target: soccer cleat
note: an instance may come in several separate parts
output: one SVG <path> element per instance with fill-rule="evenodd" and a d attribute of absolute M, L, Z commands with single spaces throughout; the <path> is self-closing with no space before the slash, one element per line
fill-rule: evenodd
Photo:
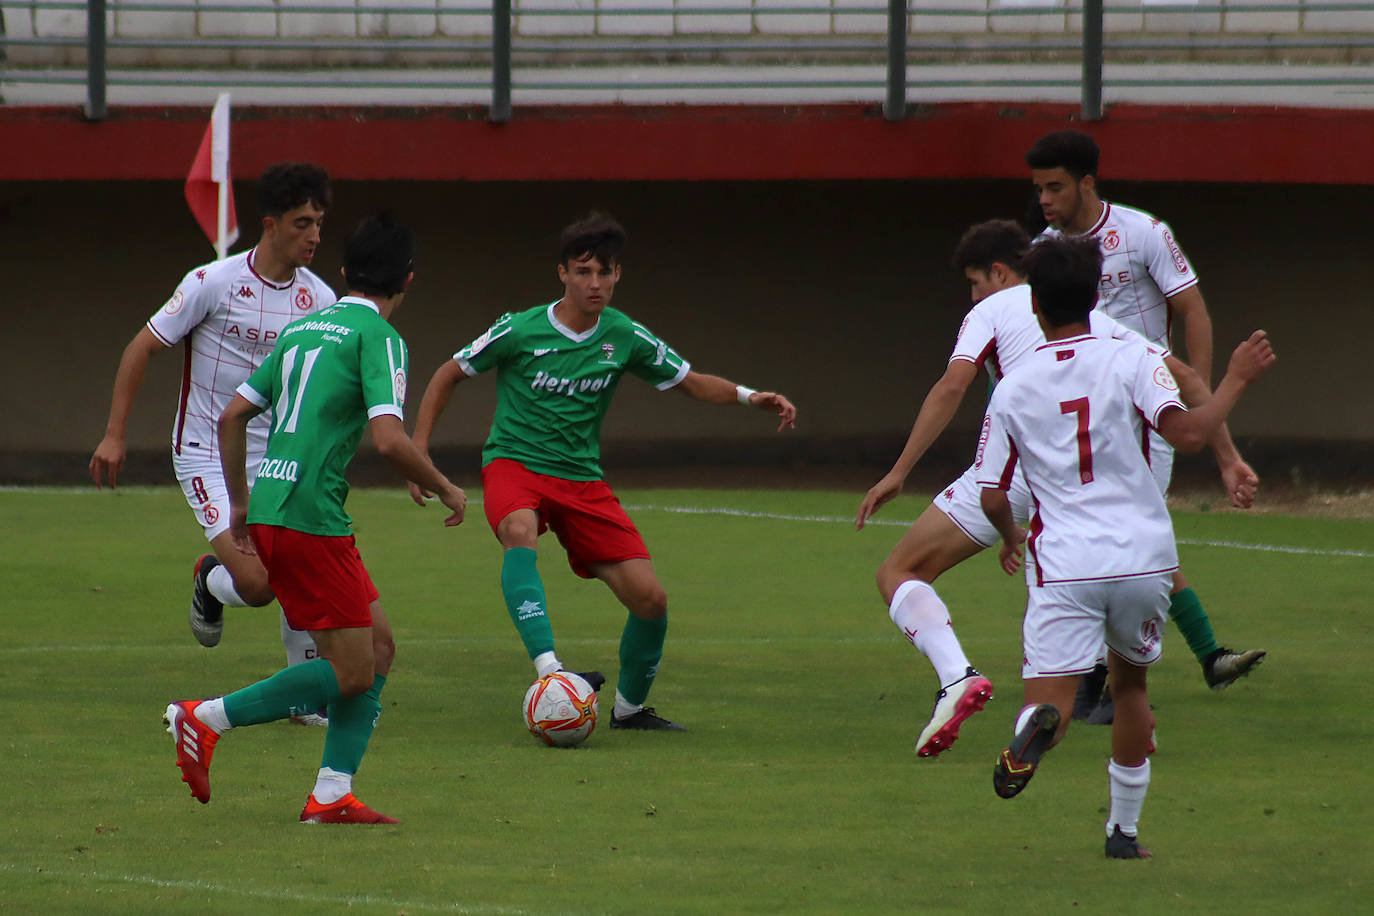
<path fill-rule="evenodd" d="M 196 563 L 193 574 L 193 593 L 189 617 L 190 628 L 195 638 L 202 646 L 213 647 L 220 641 L 223 629 L 223 605 L 208 589 L 208 576 L 211 570 L 221 565 L 212 553 L 201 557 Z"/>
<path fill-rule="evenodd" d="M 952 746 L 958 736 L 959 728 L 962 722 L 983 708 L 987 701 L 993 698 L 993 684 L 972 667 L 968 667 L 965 677 L 938 691 L 931 718 L 917 739 L 916 750 L 920 757 L 933 757 Z"/>
<path fill-rule="evenodd" d="M 337 801 L 326 805 L 317 801 L 313 794 L 310 795 L 300 817 L 301 823 L 334 824 L 399 824 L 400 821 L 374 811 L 358 800 L 350 792 Z"/>
<path fill-rule="evenodd" d="M 1098 703 L 1092 710 L 1085 719 L 1085 723 L 1091 725 L 1109 725 L 1113 723 L 1114 717 L 1114 702 L 1111 694 L 1110 685 L 1103 691 Z"/>
<path fill-rule="evenodd" d="M 1106 665 L 1095 665 L 1091 672 L 1082 676 L 1079 683 L 1071 715 L 1074 720 L 1087 720 L 1100 703 L 1105 689 L 1108 670 Z"/>
<path fill-rule="evenodd" d="M 220 735 L 196 719 L 194 711 L 201 701 L 189 700 L 172 703 L 166 709 L 163 721 L 176 743 L 177 764 L 182 771 L 182 781 L 187 783 L 193 797 L 205 805 L 210 799 L 210 789 L 208 773 L 213 752 Z"/>
<path fill-rule="evenodd" d="M 291 715 L 289 721 L 293 724 L 303 726 L 324 727 L 328 727 L 329 721 L 326 711 L 322 709 L 317 712 L 310 713 L 306 712 Z"/>
<path fill-rule="evenodd" d="M 587 672 L 568 672 L 576 675 L 586 681 L 590 686 L 594 692 L 598 692 L 604 684 L 606 679 L 604 675 L 598 671 L 589 671 Z"/>
<path fill-rule="evenodd" d="M 1209 687 L 1215 691 L 1223 690 L 1240 678 L 1247 675 L 1262 662 L 1266 655 L 1265 650 L 1250 650 L 1238 653 L 1226 648 L 1219 648 L 1205 658 L 1203 665 L 1204 678 Z"/>
<path fill-rule="evenodd" d="M 1118 824 L 1111 836 L 1107 837 L 1105 844 L 1105 854 L 1107 858 L 1122 859 L 1130 859 L 1151 858 L 1149 850 L 1139 845 L 1136 837 L 1131 837 L 1124 834 Z"/>
<path fill-rule="evenodd" d="M 1015 737 L 1009 747 L 1003 750 L 994 768 L 994 787 L 997 795 L 1003 798 L 1012 798 L 1019 794 L 1030 781 L 1042 756 L 1051 746 L 1060 721 L 1059 709 L 1050 704 L 1041 704 L 1033 711 L 1027 724 Z"/>
<path fill-rule="evenodd" d="M 653 707 L 643 707 L 636 712 L 624 717 L 618 717 L 612 714 L 610 725 L 611 729 L 655 730 L 663 730 L 686 731 L 685 727 L 679 724 L 658 716 Z"/>

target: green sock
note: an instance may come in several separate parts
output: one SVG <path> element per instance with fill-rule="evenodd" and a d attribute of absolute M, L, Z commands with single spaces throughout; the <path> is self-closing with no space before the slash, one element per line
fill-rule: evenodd
<path fill-rule="evenodd" d="M 296 709 L 316 710 L 339 699 L 340 692 L 332 664 L 327 659 L 316 659 L 288 667 L 267 678 L 223 697 L 225 713 L 231 725 L 236 726 L 259 724 L 286 718 Z"/>
<path fill-rule="evenodd" d="M 541 653 L 554 651 L 554 643 L 551 625 L 546 612 L 546 599 L 542 582 L 536 567 L 537 552 L 530 548 L 516 547 L 505 551 L 501 577 L 501 585 L 508 611 L 532 661 Z"/>
<path fill-rule="evenodd" d="M 620 672 L 617 691 L 630 703 L 638 705 L 643 704 L 649 693 L 657 673 L 662 654 L 667 625 L 666 617 L 650 620 L 630 614 L 624 629 L 620 646 Z"/>
<path fill-rule="evenodd" d="M 329 724 L 326 734 L 321 766 L 345 773 L 357 773 L 371 736 L 381 712 L 380 695 L 386 681 L 386 676 L 376 675 L 372 685 L 364 694 L 334 701 L 328 708 Z"/>
<path fill-rule="evenodd" d="M 1200 662 L 1204 662 L 1208 655 L 1217 650 L 1218 646 L 1209 620 L 1197 596 L 1191 588 L 1186 587 L 1172 595 L 1169 610 L 1169 615 L 1185 638 L 1190 649 Z"/>

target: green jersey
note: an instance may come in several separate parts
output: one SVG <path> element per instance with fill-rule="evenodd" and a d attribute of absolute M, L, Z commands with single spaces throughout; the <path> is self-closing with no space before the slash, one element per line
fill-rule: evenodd
<path fill-rule="evenodd" d="M 468 377 L 493 369 L 497 369 L 497 403 L 490 434 L 483 451 L 483 465 L 501 457 L 518 461 L 532 471 L 569 480 L 600 480 L 600 429 L 620 377 L 627 371 L 665 391 L 684 379 L 691 366 L 649 330 L 615 309 L 605 307 L 595 328 L 576 334 L 554 318 L 554 304 L 503 315 L 490 329 L 452 357 Z"/>
<path fill-rule="evenodd" d="M 351 534 L 351 519 L 343 508 L 349 489 L 345 476 L 369 419 L 386 413 L 403 418 L 408 353 L 403 340 L 369 300 L 346 296 L 332 306 L 287 325 L 269 356 L 237 390 L 247 400 L 272 413 L 265 458 L 260 463 L 249 501 L 248 523 L 277 525 L 312 534 L 334 536 Z"/>

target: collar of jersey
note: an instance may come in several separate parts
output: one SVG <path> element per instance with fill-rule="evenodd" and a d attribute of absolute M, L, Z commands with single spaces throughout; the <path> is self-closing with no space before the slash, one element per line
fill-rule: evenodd
<path fill-rule="evenodd" d="M 294 269 L 291 278 L 283 284 L 279 284 L 267 279 L 258 273 L 254 265 L 254 256 L 256 253 L 256 246 L 248 251 L 246 265 L 256 278 L 272 289 L 281 290 L 290 288 L 296 282 L 296 273 Z"/>
<path fill-rule="evenodd" d="M 336 305 L 362 305 L 370 309 L 380 315 L 379 307 L 373 301 L 359 297 L 346 295 L 337 300 Z"/>
<path fill-rule="evenodd" d="M 1067 345 L 1077 344 L 1089 339 L 1095 339 L 1093 334 L 1084 334 L 1075 337 L 1051 341 L 1045 343 L 1036 348 L 1037 351 L 1041 350 L 1054 348 Z"/>
<path fill-rule="evenodd" d="M 1103 211 L 1098 221 L 1085 235 L 1096 235 L 1105 227 L 1109 219 L 1111 209 L 1111 205 L 1107 200 L 1102 200 L 1103 207 Z"/>
<path fill-rule="evenodd" d="M 557 320 L 554 314 L 554 309 L 561 299 L 547 306 L 547 316 L 552 327 L 565 337 L 579 343 L 585 341 L 595 334 L 599 327 L 599 316 L 597 323 L 585 332 L 578 333 L 573 331 Z"/>

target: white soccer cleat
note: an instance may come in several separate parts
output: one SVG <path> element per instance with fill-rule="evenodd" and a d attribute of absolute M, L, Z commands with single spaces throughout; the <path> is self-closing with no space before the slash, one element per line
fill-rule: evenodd
<path fill-rule="evenodd" d="M 950 747 L 957 740 L 959 728 L 962 722 L 983 708 L 987 701 L 993 698 L 993 686 L 990 681 L 970 666 L 964 677 L 938 692 L 931 719 L 918 738 L 915 747 L 919 757 L 933 757 Z"/>

